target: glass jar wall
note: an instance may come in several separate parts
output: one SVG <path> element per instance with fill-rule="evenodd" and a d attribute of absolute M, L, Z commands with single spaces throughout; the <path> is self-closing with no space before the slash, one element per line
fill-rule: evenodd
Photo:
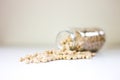
<path fill-rule="evenodd" d="M 99 50 L 103 45 L 105 41 L 105 34 L 103 30 L 99 28 L 71 28 L 71 29 L 59 32 L 57 36 L 56 41 L 58 48 L 66 50 L 70 50 L 83 51 L 90 51 L 95 52 Z"/>

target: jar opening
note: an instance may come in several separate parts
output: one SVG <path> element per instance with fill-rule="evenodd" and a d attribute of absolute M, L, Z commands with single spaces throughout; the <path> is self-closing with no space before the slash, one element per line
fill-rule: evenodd
<path fill-rule="evenodd" d="M 62 31 L 57 34 L 56 41 L 57 46 L 59 49 L 63 49 L 64 47 L 68 48 L 66 47 L 70 48 L 70 46 L 73 47 L 74 45 L 74 40 L 75 42 L 74 38 L 75 40 L 75 36 L 73 32 L 66 30 L 64 31 Z"/>

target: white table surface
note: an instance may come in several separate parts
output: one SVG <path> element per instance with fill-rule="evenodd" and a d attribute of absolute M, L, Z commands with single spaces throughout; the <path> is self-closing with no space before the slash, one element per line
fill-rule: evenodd
<path fill-rule="evenodd" d="M 105 49 L 101 50 L 94 58 L 86 60 L 62 60 L 54 61 L 46 63 L 32 64 L 26 64 L 23 62 L 19 62 L 19 58 L 24 56 L 27 54 L 31 54 L 37 51 L 38 52 L 42 50 L 45 50 L 45 48 L 31 48 L 5 47 L 0 47 L 0 80 L 59 80 L 57 79 L 62 80 L 120 80 L 120 47 L 115 48 Z"/>

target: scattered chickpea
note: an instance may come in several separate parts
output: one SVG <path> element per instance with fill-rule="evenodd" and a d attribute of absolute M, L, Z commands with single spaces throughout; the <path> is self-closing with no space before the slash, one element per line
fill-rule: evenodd
<path fill-rule="evenodd" d="M 26 59 L 25 58 L 25 63 L 28 64 L 30 63 L 30 60 Z"/>
<path fill-rule="evenodd" d="M 55 49 L 47 50 L 41 53 L 36 53 L 29 55 L 24 56 L 26 57 L 21 57 L 19 61 L 22 62 L 24 61 L 26 64 L 33 63 L 38 63 L 43 62 L 43 63 L 56 60 L 68 60 L 83 59 L 89 59 L 95 56 L 97 54 L 92 51 L 96 51 L 99 50 L 105 41 L 104 35 L 101 35 L 89 37 L 81 37 L 80 33 L 78 33 L 80 32 L 76 30 L 75 34 L 76 36 L 75 40 L 76 42 L 75 44 L 72 38 L 71 40 L 71 37 L 69 36 L 61 41 L 60 42 L 61 47 L 62 45 L 62 49 L 59 50 Z M 86 32 L 90 30 L 88 29 L 86 29 Z M 91 31 L 96 31 L 93 29 L 91 29 Z"/>
<path fill-rule="evenodd" d="M 21 57 L 19 61 L 22 62 L 25 60 L 25 59 Z"/>

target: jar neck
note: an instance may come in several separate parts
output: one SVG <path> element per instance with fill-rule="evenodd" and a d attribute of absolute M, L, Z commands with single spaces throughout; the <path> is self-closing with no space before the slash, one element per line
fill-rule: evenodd
<path fill-rule="evenodd" d="M 68 43 L 66 42 L 70 40 L 69 39 L 69 37 L 72 43 L 72 45 L 70 46 L 74 47 L 75 41 L 75 36 L 74 32 L 73 32 L 69 30 L 64 30 L 66 31 L 62 31 L 57 34 L 56 40 L 56 44 L 59 49 L 63 49 L 64 45 L 64 43 Z M 61 44 L 61 42 L 62 42 L 62 43 Z M 68 44 L 68 46 L 69 46 L 69 45 Z M 67 39 L 68 39 L 68 40 L 67 40 Z"/>

